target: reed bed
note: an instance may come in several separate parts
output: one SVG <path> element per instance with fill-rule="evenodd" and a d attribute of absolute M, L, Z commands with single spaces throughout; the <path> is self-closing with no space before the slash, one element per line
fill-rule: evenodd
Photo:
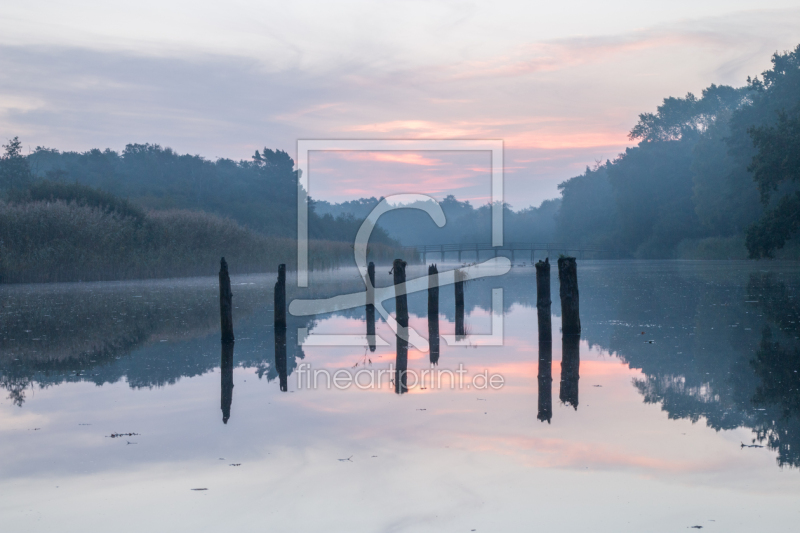
<path fill-rule="evenodd" d="M 53 202 L 8 203 L 0 201 L 0 282 L 9 283 L 119 280 L 215 275 L 218 271 L 220 257 L 226 257 L 232 274 L 239 274 L 275 271 L 279 263 L 285 263 L 290 270 L 296 268 L 297 247 L 294 240 L 263 235 L 250 230 L 231 220 L 207 213 L 183 210 L 151 211 L 143 219 L 96 207 L 58 200 Z M 329 241 L 310 241 L 309 246 L 309 268 L 317 270 L 353 265 L 353 246 L 349 243 Z M 389 262 L 399 251 L 389 245 L 370 245 L 370 259 L 377 262 Z"/>

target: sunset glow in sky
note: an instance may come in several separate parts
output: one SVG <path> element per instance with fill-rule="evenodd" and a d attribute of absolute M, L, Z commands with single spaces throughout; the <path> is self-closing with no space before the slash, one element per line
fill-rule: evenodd
<path fill-rule="evenodd" d="M 169 1 L 105 2 L 85 0 L 63 3 L 33 0 L 0 4 L 0 138 L 20 137 L 26 147 L 42 146 L 83 151 L 94 147 L 120 149 L 128 142 L 155 143 L 207 157 L 247 158 L 259 147 L 281 148 L 295 156 L 297 139 L 503 139 L 505 148 L 506 197 L 518 209 L 558 195 L 556 185 L 599 160 L 612 159 L 630 143 L 626 136 L 640 113 L 653 111 L 664 97 L 698 93 L 710 83 L 739 85 L 768 68 L 770 55 L 800 44 L 800 7 L 796 1 L 677 1 L 655 4 L 622 0 L 602 2 L 493 2 L 431 1 L 339 2 Z M 400 192 L 428 192 L 437 196 L 449 194 L 483 204 L 486 157 L 407 154 L 392 158 L 384 154 L 357 160 L 346 154 L 320 154 L 320 167 L 332 169 L 312 195 L 330 202 Z"/>

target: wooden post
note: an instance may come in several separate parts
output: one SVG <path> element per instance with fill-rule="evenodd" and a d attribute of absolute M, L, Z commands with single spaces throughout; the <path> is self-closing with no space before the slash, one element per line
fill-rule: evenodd
<path fill-rule="evenodd" d="M 227 263 L 223 256 L 220 263 L 219 281 L 220 299 L 221 335 L 221 342 L 234 342 L 234 337 L 232 321 L 232 296 L 230 280 Z"/>
<path fill-rule="evenodd" d="M 580 335 L 564 335 L 562 338 L 562 350 L 561 377 L 559 397 L 562 402 L 567 405 L 572 405 L 576 411 L 578 406 L 579 378 L 579 373 L 580 359 L 579 355 Z"/>
<path fill-rule="evenodd" d="M 552 343 L 548 341 L 544 342 L 540 340 L 539 345 L 538 380 L 538 410 L 537 419 L 543 422 L 546 421 L 550 423 L 552 416 Z"/>
<path fill-rule="evenodd" d="M 280 264 L 278 271 L 278 280 L 275 285 L 274 294 L 274 323 L 276 327 L 286 327 L 286 264 Z"/>
<path fill-rule="evenodd" d="M 540 261 L 535 264 L 536 272 L 537 298 L 538 329 L 539 335 L 539 342 L 552 342 L 551 311 L 550 282 L 550 269 L 549 257 L 544 261 Z"/>
<path fill-rule="evenodd" d="M 223 418 L 223 423 L 226 424 L 230 417 L 232 401 L 232 392 L 234 387 L 233 378 L 233 366 L 234 342 L 223 342 L 221 344 L 221 362 L 220 366 L 221 374 L 221 407 Z"/>
<path fill-rule="evenodd" d="M 368 277 L 370 285 L 367 290 L 366 321 L 367 333 L 367 338 L 370 351 L 373 352 L 376 350 L 375 325 L 374 289 L 375 283 L 375 267 L 374 262 L 370 262 L 368 266 Z"/>
<path fill-rule="evenodd" d="M 465 330 L 464 319 L 464 273 L 460 270 L 456 270 L 454 274 L 455 276 L 455 296 L 456 316 L 455 333 L 457 338 L 462 338 L 466 336 Z"/>
<path fill-rule="evenodd" d="M 579 299 L 576 261 L 574 257 L 562 257 L 558 259 L 558 265 L 560 288 L 560 294 L 562 313 L 562 334 L 565 336 L 575 335 L 579 336 L 581 333 L 581 328 L 579 310 Z"/>
<path fill-rule="evenodd" d="M 395 383 L 395 393 L 400 394 L 407 392 L 408 337 L 408 323 L 409 317 L 408 313 L 407 296 L 405 292 L 405 283 L 406 279 L 405 268 L 407 263 L 400 259 L 395 259 L 392 268 L 396 297 L 396 318 L 398 325 L 398 332 L 396 336 L 396 360 Z M 400 294 L 397 292 L 402 288 L 403 292 Z"/>
<path fill-rule="evenodd" d="M 437 364 L 439 359 L 440 346 L 439 329 L 439 296 L 438 273 L 437 266 L 434 264 L 429 266 L 428 273 L 429 278 L 428 299 L 428 327 L 430 351 L 429 358 L 431 364 Z"/>

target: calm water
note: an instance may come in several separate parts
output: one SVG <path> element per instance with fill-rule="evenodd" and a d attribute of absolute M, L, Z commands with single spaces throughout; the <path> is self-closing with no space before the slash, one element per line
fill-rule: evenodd
<path fill-rule="evenodd" d="M 299 370 L 385 370 L 395 362 L 395 340 L 382 320 L 376 329 L 388 344 L 376 349 L 298 345 L 298 326 L 315 333 L 365 334 L 364 308 L 313 317 L 290 317 L 285 355 L 272 330 L 272 275 L 233 278 L 235 343 L 231 369 L 221 363 L 217 280 L 212 278 L 143 282 L 0 286 L 0 521 L 5 531 L 478 531 L 669 532 L 699 526 L 708 531 L 796 531 L 800 522 L 800 354 L 798 340 L 800 267 L 788 264 L 731 262 L 582 262 L 578 266 L 583 332 L 578 365 L 562 376 L 557 273 L 553 268 L 552 383 L 539 363 L 534 268 L 515 268 L 507 275 L 466 284 L 466 347 L 442 344 L 438 368 L 503 375 L 504 385 L 497 390 L 409 384 L 408 393 L 398 395 L 387 377 L 380 388 L 298 387 Z M 311 290 L 290 289 L 288 298 L 329 296 L 363 289 L 351 270 L 313 277 Z M 492 288 L 503 287 L 504 346 L 475 346 L 492 328 Z M 441 335 L 455 334 L 453 286 L 441 288 Z M 410 295 L 411 326 L 427 335 L 427 294 Z M 429 354 L 409 349 L 408 370 L 430 369 Z M 378 285 L 389 285 L 388 267 L 378 267 Z"/>

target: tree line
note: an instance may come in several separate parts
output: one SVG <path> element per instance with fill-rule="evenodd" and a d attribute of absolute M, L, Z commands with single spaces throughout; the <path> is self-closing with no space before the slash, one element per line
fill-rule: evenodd
<path fill-rule="evenodd" d="M 791 243 L 800 227 L 800 50 L 799 45 L 794 51 L 773 54 L 771 68 L 758 77 L 747 79 L 747 85 L 740 88 L 712 85 L 703 90 L 700 98 L 690 93 L 682 98 L 667 97 L 654 113 L 642 113 L 628 136 L 639 143 L 612 160 L 598 162 L 582 174 L 560 184 L 562 203 L 557 218 L 557 235 L 564 240 L 601 243 L 616 247 L 631 256 L 646 258 L 669 258 L 699 250 L 720 257 L 746 251 L 751 258 L 769 257 Z"/>
<path fill-rule="evenodd" d="M 446 217 L 446 224 L 440 229 L 427 214 L 419 209 L 420 202 L 406 205 L 404 209 L 394 210 L 383 215 L 378 223 L 390 237 L 405 245 L 420 245 L 466 243 L 492 243 L 491 205 L 474 206 L 468 201 L 459 201 L 454 195 L 448 195 L 439 203 Z M 508 242 L 552 242 L 556 227 L 556 219 L 561 199 L 545 200 L 539 207 L 530 207 L 514 212 L 509 204 L 503 204 L 504 230 L 504 240 Z M 357 220 L 363 220 L 382 199 L 371 197 L 335 204 L 324 201 L 313 201 L 313 207 L 316 212 L 328 216 L 351 216 Z"/>
<path fill-rule="evenodd" d="M 85 152 L 71 152 L 38 146 L 30 155 L 23 154 L 20 140 L 16 137 L 4 146 L 5 152 L 0 161 L 0 198 L 19 203 L 32 199 L 30 189 L 45 184 L 75 184 L 92 188 L 117 197 L 146 210 L 183 209 L 208 213 L 231 219 L 251 230 L 267 236 L 297 238 L 297 197 L 299 177 L 291 157 L 284 151 L 265 148 L 255 153 L 251 160 L 220 159 L 211 161 L 198 155 L 180 154 L 156 144 L 129 144 L 121 151 L 93 149 Z M 309 238 L 352 243 L 360 223 L 351 216 L 319 216 L 312 210 L 309 214 Z M 372 241 L 389 245 L 397 244 L 379 228 L 372 234 Z M 88 194 L 84 187 L 80 194 Z"/>
<path fill-rule="evenodd" d="M 738 88 L 712 84 L 699 95 L 666 98 L 654 113 L 642 113 L 628 136 L 638 143 L 612 160 L 600 161 L 559 185 L 560 197 L 517 212 L 504 205 L 505 240 L 521 242 L 564 242 L 572 245 L 589 244 L 619 251 L 624 257 L 649 258 L 758 258 L 778 255 L 800 257 L 800 247 L 793 240 L 800 226 L 800 46 L 790 52 L 773 54 L 772 68 Z M 441 202 L 449 224 L 440 229 L 420 211 L 397 211 L 385 215 L 380 221 L 389 234 L 405 244 L 437 244 L 491 241 L 490 205 L 475 207 L 450 195 Z M 356 219 L 363 218 L 380 199 L 364 198 L 338 204 L 317 201 L 316 211 L 333 215 L 352 214 Z"/>
<path fill-rule="evenodd" d="M 559 185 L 561 197 L 516 212 L 504 204 L 505 240 L 521 242 L 561 242 L 602 246 L 636 258 L 698 257 L 705 258 L 799 256 L 800 250 L 794 239 L 800 227 L 800 45 L 793 51 L 773 54 L 771 68 L 739 88 L 712 84 L 699 95 L 666 98 L 654 113 L 642 113 L 628 136 L 638 143 L 612 160 L 600 161 Z M 128 144 L 122 152 L 95 149 L 81 153 L 38 147 L 30 155 L 23 155 L 20 140 L 12 138 L 0 160 L 0 196 L 17 203 L 36 199 L 36 183 L 74 183 L 88 186 L 128 201 L 131 206 L 154 210 L 178 208 L 205 212 L 232 219 L 247 228 L 268 236 L 296 238 L 298 175 L 287 152 L 265 148 L 248 160 L 208 160 L 198 155 L 181 154 L 155 144 Z M 373 233 L 372 241 L 389 245 L 483 242 L 491 241 L 491 209 L 447 196 L 441 203 L 449 223 L 438 229 L 425 213 L 408 209 L 386 213 Z M 380 199 L 372 197 L 338 204 L 309 200 L 309 234 L 312 239 L 352 243 L 361 222 Z"/>

